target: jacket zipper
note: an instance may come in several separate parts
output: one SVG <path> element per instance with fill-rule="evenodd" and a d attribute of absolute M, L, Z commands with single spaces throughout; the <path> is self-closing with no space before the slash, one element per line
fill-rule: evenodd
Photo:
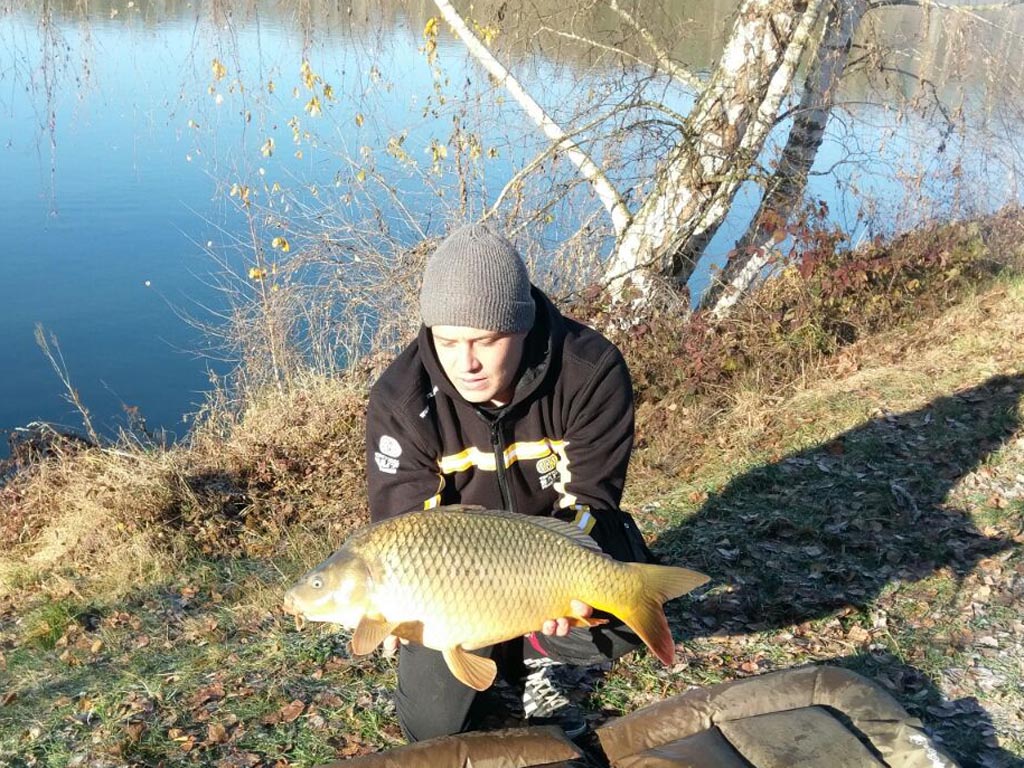
<path fill-rule="evenodd" d="M 494 452 L 498 485 L 504 508 L 511 512 L 515 512 L 514 500 L 510 489 L 506 472 L 503 440 L 500 420 L 496 420 L 490 425 L 492 447 Z"/>

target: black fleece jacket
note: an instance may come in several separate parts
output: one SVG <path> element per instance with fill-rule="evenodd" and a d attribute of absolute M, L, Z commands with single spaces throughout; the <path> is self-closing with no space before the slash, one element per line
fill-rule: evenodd
<path fill-rule="evenodd" d="M 404 513 L 452 503 L 475 504 L 530 515 L 554 515 L 575 522 L 618 560 L 647 560 L 647 554 L 632 519 L 618 510 L 634 436 L 633 400 L 629 371 L 618 349 L 599 333 L 562 315 L 544 294 L 534 286 L 532 290 L 537 309 L 534 328 L 529 332 L 513 400 L 502 409 L 488 409 L 465 401 L 448 380 L 435 354 L 429 330 L 422 327 L 418 336 L 387 369 L 371 390 L 367 418 L 367 458 L 370 513 L 374 521 Z"/>

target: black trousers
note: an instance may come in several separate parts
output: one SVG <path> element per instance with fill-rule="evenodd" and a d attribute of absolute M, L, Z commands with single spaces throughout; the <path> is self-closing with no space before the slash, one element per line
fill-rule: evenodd
<path fill-rule="evenodd" d="M 457 680 L 450 672 L 440 652 L 416 644 L 401 645 L 399 660 L 398 683 L 395 699 L 398 717 L 403 733 L 410 742 L 473 730 L 475 716 L 474 705 L 479 703 L 480 694 Z M 508 683 L 517 684 L 524 675 L 523 659 L 546 656 L 561 663 L 580 666 L 590 666 L 615 659 L 637 648 L 642 642 L 635 634 L 615 618 L 608 624 L 592 628 L 573 628 L 566 637 L 545 636 L 539 632 L 529 638 L 518 639 L 479 650 L 475 653 L 493 658 L 498 664 L 499 673 Z"/>

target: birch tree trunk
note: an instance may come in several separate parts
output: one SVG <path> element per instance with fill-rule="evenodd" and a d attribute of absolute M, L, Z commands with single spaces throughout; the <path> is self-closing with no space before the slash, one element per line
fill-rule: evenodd
<path fill-rule="evenodd" d="M 868 0 L 833 0 L 825 24 L 823 37 L 805 83 L 800 103 L 785 147 L 776 170 L 748 230 L 738 242 L 719 277 L 702 296 L 701 307 L 710 308 L 715 318 L 723 317 L 755 281 L 774 254 L 777 243 L 774 235 L 779 226 L 788 220 L 803 198 L 809 173 L 822 143 L 827 122 L 848 60 L 853 38 L 869 6 Z"/>
<path fill-rule="evenodd" d="M 624 300 L 629 284 L 640 291 L 637 300 L 642 305 L 650 295 L 652 273 L 670 276 L 683 284 L 692 273 L 702 245 L 724 218 L 735 194 L 775 124 L 782 101 L 789 92 L 799 61 L 810 41 L 826 5 L 825 0 L 744 0 L 716 71 L 686 121 L 684 140 L 672 149 L 655 176 L 650 190 L 618 242 L 604 273 L 614 299 Z"/>

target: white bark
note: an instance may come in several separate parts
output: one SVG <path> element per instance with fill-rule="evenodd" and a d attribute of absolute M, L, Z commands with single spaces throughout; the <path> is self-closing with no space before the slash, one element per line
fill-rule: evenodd
<path fill-rule="evenodd" d="M 651 272 L 669 275 L 683 283 L 691 275 L 698 252 L 687 246 L 713 229 L 724 219 L 735 193 L 775 123 L 781 103 L 790 90 L 794 73 L 825 8 L 825 0 L 809 0 L 804 11 L 798 11 L 794 0 L 745 0 L 739 11 L 732 33 L 711 81 L 687 119 L 687 140 L 673 149 L 655 176 L 654 186 L 620 240 L 604 273 L 614 298 L 623 299 L 629 278 L 643 296 L 650 289 L 647 278 Z"/>
<path fill-rule="evenodd" d="M 503 66 L 469 28 L 449 0 L 433 0 L 436 6 L 443 17 L 470 52 L 495 80 L 502 84 L 515 101 L 521 106 L 528 116 L 554 144 L 557 150 L 564 152 L 577 168 L 581 175 L 592 187 L 596 195 L 610 215 L 617 239 L 630 223 L 630 214 L 621 196 L 602 171 L 587 154 L 544 110 L 525 90 L 515 77 Z"/>
<path fill-rule="evenodd" d="M 712 316 L 719 319 L 727 314 L 739 299 L 751 286 L 774 255 L 777 243 L 774 236 L 778 223 L 788 220 L 796 206 L 802 201 L 808 175 L 823 140 L 826 126 L 842 76 L 848 61 L 854 35 L 869 7 L 869 0 L 833 0 L 814 62 L 808 73 L 801 99 L 786 145 L 781 155 L 777 168 L 748 230 L 735 247 L 718 282 L 710 287 L 702 299 L 702 306 L 711 307 Z"/>

